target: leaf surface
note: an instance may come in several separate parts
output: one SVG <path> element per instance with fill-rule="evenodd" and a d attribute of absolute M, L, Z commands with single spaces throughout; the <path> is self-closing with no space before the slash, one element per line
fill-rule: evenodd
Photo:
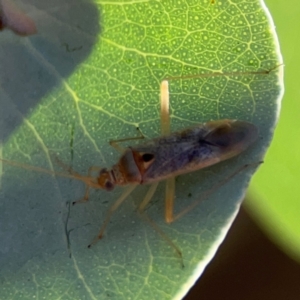
<path fill-rule="evenodd" d="M 1 157 L 55 171 L 61 170 L 54 156 L 84 175 L 90 166 L 109 167 L 118 160 L 119 154 L 109 146 L 108 140 L 136 136 L 136 126 L 149 139 L 160 135 L 159 104 L 159 85 L 162 80 L 169 77 L 205 74 L 209 76 L 170 81 L 171 130 L 181 129 L 197 123 L 226 118 L 253 122 L 259 129 L 259 138 L 253 147 L 238 157 L 204 170 L 181 176 L 176 179 L 176 211 L 178 212 L 200 198 L 203 193 L 244 165 L 261 161 L 271 140 L 277 118 L 281 94 L 281 67 L 267 74 L 255 74 L 250 72 L 269 70 L 278 65 L 281 60 L 273 28 L 264 10 L 257 1 L 150 1 L 98 2 L 58 1 L 31 1 L 26 12 L 36 23 L 38 34 L 29 38 L 21 38 L 4 31 L 1 43 L 1 105 L 4 109 L 0 124 L 2 142 Z M 16 294 L 23 299 L 35 297 L 74 299 L 158 299 L 181 298 L 200 275 L 223 239 L 236 214 L 254 167 L 240 173 L 202 201 L 193 210 L 171 225 L 164 224 L 164 185 L 160 186 L 146 212 L 182 252 L 184 268 L 174 250 L 135 210 L 144 196 L 148 186 L 140 186 L 113 216 L 103 239 L 90 249 L 86 247 L 97 234 L 108 209 L 121 192 L 119 188 L 110 193 L 100 190 L 91 192 L 89 203 L 71 207 L 67 202 L 82 198 L 85 186 L 79 182 L 2 164 L 1 169 L 0 253 L 1 295 L 7 300 Z M 225 76 L 211 76 L 214 72 L 230 72 Z"/>

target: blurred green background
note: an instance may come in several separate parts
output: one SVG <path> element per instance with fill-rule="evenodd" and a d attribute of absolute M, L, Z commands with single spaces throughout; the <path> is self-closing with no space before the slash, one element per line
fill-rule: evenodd
<path fill-rule="evenodd" d="M 298 145 L 300 141 L 300 129 L 299 125 L 300 109 L 300 87 L 299 83 L 300 51 L 299 31 L 300 27 L 300 2 L 296 0 L 287 1 L 279 0 L 268 0 L 266 2 L 274 21 L 278 35 L 285 67 L 285 93 L 282 104 L 282 111 L 272 144 L 265 158 L 265 163 L 253 178 L 247 199 L 244 206 L 233 225 L 225 241 L 197 285 L 190 292 L 186 299 L 220 299 L 221 294 L 223 299 L 253 299 L 257 300 L 264 299 L 286 299 L 293 300 L 299 299 L 300 291 L 300 196 L 300 186 L 299 182 L 300 174 L 300 157 Z"/>
<path fill-rule="evenodd" d="M 272 239 L 278 246 L 294 259 L 300 262 L 300 188 L 299 180 L 300 176 L 300 155 L 299 151 L 300 133 L 299 123 L 300 109 L 300 98 L 299 77 L 300 57 L 299 53 L 300 49 L 299 35 L 300 21 L 300 2 L 295 0 L 289 1 L 290 2 L 269 0 L 267 4 L 273 17 L 279 38 L 285 67 L 285 93 L 282 104 L 282 109 L 280 119 L 274 137 L 272 144 L 265 159 L 265 163 L 253 179 L 249 194 L 249 201 L 246 202 L 246 207 L 261 227 Z"/>

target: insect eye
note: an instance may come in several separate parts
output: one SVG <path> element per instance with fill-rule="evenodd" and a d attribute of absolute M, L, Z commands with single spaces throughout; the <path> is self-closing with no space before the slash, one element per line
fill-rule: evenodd
<path fill-rule="evenodd" d="M 150 153 L 146 153 L 142 155 L 142 158 L 144 162 L 148 162 L 152 160 L 154 157 L 154 155 Z"/>
<path fill-rule="evenodd" d="M 105 188 L 107 191 L 111 191 L 114 187 L 115 186 L 111 183 L 113 182 L 108 181 L 107 180 L 105 184 Z"/>
<path fill-rule="evenodd" d="M 105 173 L 109 173 L 108 172 L 107 168 L 104 168 L 100 170 L 99 175 L 101 175 Z"/>

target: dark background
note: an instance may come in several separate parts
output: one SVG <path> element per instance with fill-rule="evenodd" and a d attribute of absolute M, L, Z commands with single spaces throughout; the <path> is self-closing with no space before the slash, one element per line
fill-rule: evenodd
<path fill-rule="evenodd" d="M 205 270 L 202 276 L 184 299 L 188 300 L 198 299 L 205 300 L 266 300 L 270 299 L 275 300 L 300 300 L 300 265 L 286 255 L 280 250 L 268 239 L 243 208 L 242 208 L 239 213 L 222 245 L 221 245 L 214 258 Z"/>

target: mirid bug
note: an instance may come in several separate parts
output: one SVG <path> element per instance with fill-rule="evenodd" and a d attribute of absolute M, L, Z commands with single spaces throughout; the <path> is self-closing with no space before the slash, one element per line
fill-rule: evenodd
<path fill-rule="evenodd" d="M 81 175 L 61 162 L 57 161 L 69 174 L 56 172 L 0 158 L 0 160 L 11 165 L 49 174 L 79 180 L 85 183 L 86 189 L 84 197 L 72 204 L 88 201 L 90 188 L 101 189 L 110 191 L 116 186 L 128 186 L 110 208 L 97 236 L 89 246 L 101 239 L 112 214 L 139 184 L 149 184 L 150 188 L 137 209 L 142 213 L 152 198 L 160 181 L 166 181 L 165 207 L 165 222 L 170 223 L 179 217 L 173 215 L 175 188 L 175 177 L 179 175 L 205 168 L 238 155 L 254 143 L 258 136 L 258 128 L 253 124 L 245 121 L 226 119 L 208 122 L 176 132 L 170 133 L 169 100 L 168 81 L 164 80 L 161 84 L 161 128 L 162 136 L 128 148 L 122 148 L 118 143 L 132 139 L 126 139 L 111 141 L 111 145 L 122 152 L 119 161 L 109 169 L 94 167 L 89 168 L 87 176 Z M 91 175 L 97 170 L 97 176 Z M 135 137 L 134 139 L 140 139 L 144 137 Z M 176 251 L 180 253 L 176 247 Z"/>
<path fill-rule="evenodd" d="M 103 234 L 112 214 L 139 184 L 151 184 L 149 189 L 139 206 L 139 211 L 142 212 L 153 196 L 160 181 L 166 180 L 165 211 L 165 220 L 168 224 L 174 221 L 173 211 L 175 190 L 175 183 L 174 179 L 178 175 L 195 171 L 212 165 L 235 156 L 246 150 L 258 137 L 258 129 L 254 124 L 244 121 L 224 119 L 225 120 L 212 121 L 179 131 L 170 134 L 169 101 L 168 81 L 161 82 L 161 126 L 162 136 L 129 148 L 123 149 L 123 153 L 118 162 L 109 169 L 104 168 L 100 170 L 99 175 L 93 185 L 87 185 L 85 197 L 78 202 L 87 201 L 88 197 L 89 187 L 93 187 L 102 188 L 108 191 L 112 190 L 116 185 L 123 186 L 128 186 L 111 207 L 97 237 L 93 243 L 102 238 Z M 125 139 L 111 142 L 120 150 L 117 143 Z"/>

